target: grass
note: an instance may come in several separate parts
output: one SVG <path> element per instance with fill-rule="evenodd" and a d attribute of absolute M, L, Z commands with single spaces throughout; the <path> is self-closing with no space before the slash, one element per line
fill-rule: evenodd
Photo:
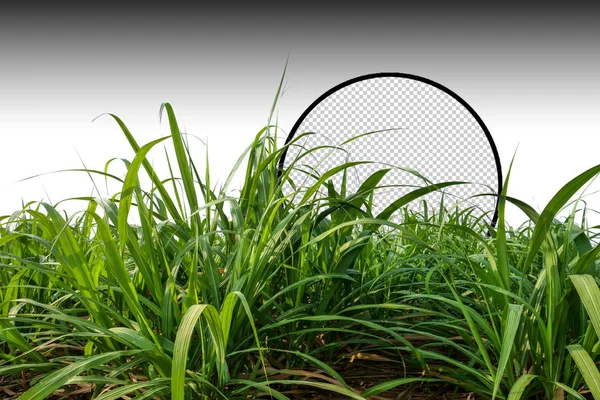
<path fill-rule="evenodd" d="M 169 103 L 160 110 L 169 123 L 170 135 L 140 146 L 121 118 L 110 114 L 134 150 L 124 179 L 105 171 L 89 171 L 118 182 L 122 189 L 109 198 L 81 197 L 86 210 L 69 216 L 55 205 L 33 202 L 0 220 L 0 391 L 3 398 L 180 399 L 315 398 L 374 399 L 476 398 L 487 399 L 599 399 L 600 303 L 597 232 L 578 219 L 579 202 L 570 200 L 600 172 L 600 166 L 592 167 L 563 186 L 540 214 L 523 202 L 508 196 L 510 171 L 499 199 L 499 219 L 495 229 L 465 210 L 410 210 L 409 202 L 444 185 L 440 184 L 407 195 L 376 216 L 371 214 L 370 196 L 387 170 L 377 172 L 355 193 L 337 193 L 324 175 L 313 187 L 283 195 L 282 188 L 291 171 L 279 172 L 277 165 L 284 148 L 277 145 L 277 126 L 261 129 L 220 189 L 212 189 L 207 157 L 206 174 L 200 175 Z M 170 176 L 160 177 L 147 157 L 152 148 L 169 143 L 176 157 L 168 160 Z M 504 216 L 507 201 L 522 209 L 530 221 L 517 228 L 509 227 Z M 245 177 L 239 196 L 230 196 L 229 183 L 245 161 Z M 574 210 L 561 222 L 555 216 L 567 206 Z M 147 188 L 140 185 L 142 178 L 152 183 Z M 394 215 L 401 215 L 401 223 L 391 222 Z"/>

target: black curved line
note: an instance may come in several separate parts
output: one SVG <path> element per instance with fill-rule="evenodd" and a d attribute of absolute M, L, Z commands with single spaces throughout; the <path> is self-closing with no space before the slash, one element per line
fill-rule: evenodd
<path fill-rule="evenodd" d="M 502 170 L 498 151 L 495 143 L 487 127 L 481 118 L 470 105 L 453 91 L 435 81 L 419 76 L 411 74 L 392 72 L 383 72 L 364 75 L 348 80 L 337 85 L 326 92 L 311 104 L 303 113 L 296 122 L 289 134 L 284 145 L 288 145 L 294 137 L 298 128 L 311 111 L 320 103 L 332 94 L 345 87 L 364 80 L 376 78 L 393 77 L 416 80 L 433 86 L 451 96 L 470 112 L 483 130 L 487 138 L 492 150 L 495 159 L 498 177 L 498 196 L 502 193 L 503 182 L 502 181 Z M 282 173 L 286 155 L 289 147 L 283 151 L 280 159 L 278 169 L 278 178 L 280 178 Z M 490 226 L 495 227 L 498 217 L 498 198 L 496 201 L 495 211 Z"/>

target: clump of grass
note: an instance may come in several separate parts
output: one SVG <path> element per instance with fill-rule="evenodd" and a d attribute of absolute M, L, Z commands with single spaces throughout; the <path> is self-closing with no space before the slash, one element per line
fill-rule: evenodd
<path fill-rule="evenodd" d="M 81 197 L 86 210 L 70 216 L 48 203 L 29 203 L 21 210 L 0 220 L 0 384 L 7 396 L 35 399 L 80 395 L 102 400 L 126 397 L 188 399 L 296 398 L 327 392 L 354 399 L 396 398 L 400 393 L 455 392 L 456 397 L 474 395 L 480 398 L 515 399 L 538 398 L 600 398 L 598 362 L 600 327 L 600 297 L 596 232 L 575 223 L 575 211 L 562 223 L 554 218 L 577 191 L 600 172 L 600 165 L 584 172 L 559 190 L 540 215 L 525 203 L 507 196 L 508 176 L 499 199 L 499 217 L 496 229 L 464 210 L 412 211 L 407 205 L 429 192 L 454 183 L 441 183 L 409 194 L 378 215 L 372 215 L 372 195 L 387 170 L 377 171 L 354 193 L 337 193 L 327 179 L 349 165 L 318 178 L 313 186 L 290 193 L 281 191 L 290 171 L 279 171 L 277 163 L 285 147 L 277 147 L 277 128 L 270 125 L 260 130 L 219 191 L 212 187 L 207 158 L 206 174 L 200 175 L 170 105 L 163 104 L 171 135 L 140 145 L 122 120 L 110 114 L 135 152 L 123 180 L 104 170 L 104 178 L 118 180 L 122 189 L 110 198 Z M 169 142 L 173 147 L 176 160 L 169 160 L 170 177 L 160 177 L 147 158 L 153 147 Z M 507 201 L 523 209 L 531 222 L 516 229 L 507 226 L 504 216 Z M 245 178 L 239 196 L 228 195 L 231 178 L 245 161 Z M 151 182 L 150 188 L 139 185 L 143 175 Z M 129 223 L 134 212 L 139 224 Z M 321 188 L 328 194 L 318 199 Z"/>

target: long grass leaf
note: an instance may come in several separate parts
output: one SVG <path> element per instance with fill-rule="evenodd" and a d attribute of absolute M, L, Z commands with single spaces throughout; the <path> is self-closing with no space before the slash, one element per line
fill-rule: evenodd
<path fill-rule="evenodd" d="M 180 215 L 168 192 L 148 160 L 144 158 L 143 165 L 150 178 L 162 197 L 161 198 L 170 214 L 177 223 L 183 223 L 182 217 Z M 141 149 L 134 137 L 121 119 L 117 116 L 113 114 L 107 114 L 115 120 L 121 129 L 132 148 L 136 153 Z M 106 114 L 102 114 L 97 118 Z"/>
<path fill-rule="evenodd" d="M 179 170 L 184 186 L 191 214 L 191 225 L 192 231 L 196 234 L 201 234 L 200 227 L 200 218 L 197 213 L 198 207 L 198 200 L 190 164 L 191 162 L 188 157 L 188 153 L 178 126 L 177 121 L 172 106 L 168 103 L 161 104 L 161 116 L 163 108 L 167 114 L 172 137 Z"/>
<path fill-rule="evenodd" d="M 361 393 L 362 397 L 368 398 L 372 396 L 376 396 L 382 393 L 390 390 L 402 385 L 404 385 L 416 382 L 440 382 L 444 381 L 440 379 L 422 378 L 401 378 L 387 381 L 376 385 L 368 389 Z"/>
<path fill-rule="evenodd" d="M 590 275 L 570 275 L 569 277 L 575 288 L 589 316 L 591 323 L 595 330 L 597 337 L 600 337 L 600 289 L 594 278 Z"/>
<path fill-rule="evenodd" d="M 468 182 L 456 181 L 451 182 L 445 182 L 431 185 L 414 190 L 407 194 L 401 197 L 393 202 L 388 206 L 380 213 L 375 218 L 380 219 L 386 220 L 390 218 L 392 214 L 402 207 L 406 205 L 412 201 L 420 197 L 424 196 L 428 194 L 450 186 L 458 185 L 467 183 Z"/>
<path fill-rule="evenodd" d="M 140 352 L 138 351 L 121 351 L 104 353 L 75 362 L 54 372 L 49 374 L 38 383 L 19 397 L 20 400 L 37 400 L 45 398 L 65 384 L 72 378 L 83 372 L 100 366 L 116 358 L 129 356 Z"/>
<path fill-rule="evenodd" d="M 126 268 L 118 248 L 114 241 L 107 223 L 97 214 L 93 214 L 97 226 L 98 232 L 103 244 L 106 257 L 107 266 L 112 276 L 114 276 L 123 292 L 126 301 L 137 322 L 145 336 L 154 342 L 159 350 L 161 349 L 158 339 L 151 326 L 151 324 L 145 315 L 140 303 L 139 296 L 131 280 L 129 273 Z M 168 373 L 166 370 L 162 373 Z"/>
<path fill-rule="evenodd" d="M 498 259 L 498 267 L 499 279 L 502 284 L 503 288 L 508 289 L 510 288 L 508 259 L 506 238 L 505 221 L 505 216 L 506 196 L 514 159 L 514 155 L 513 155 L 505 181 L 500 195 L 497 204 L 498 215 L 496 241 L 496 248 Z"/>
<path fill-rule="evenodd" d="M 125 396 L 130 395 L 141 389 L 147 390 L 156 386 L 163 386 L 166 388 L 168 387 L 169 379 L 167 378 L 158 378 L 151 381 L 133 383 L 119 387 L 110 389 L 110 390 L 94 399 L 95 400 L 116 400 L 125 398 Z M 140 397 L 136 397 L 136 399 Z"/>
<path fill-rule="evenodd" d="M 514 348 L 515 337 L 520 325 L 520 321 L 523 309 L 523 305 L 509 304 L 507 309 L 506 324 L 503 334 L 502 342 L 502 346 L 498 363 L 496 374 L 494 381 L 494 388 L 492 396 L 492 400 L 495 399 L 497 393 L 503 378 L 504 371 L 508 363 Z"/>
<path fill-rule="evenodd" d="M 575 362 L 587 385 L 595 399 L 600 399 L 600 373 L 597 366 L 589 355 L 581 345 L 571 345 L 566 347 Z"/>
<path fill-rule="evenodd" d="M 542 212 L 536 224 L 534 231 L 531 236 L 528 255 L 523 266 L 523 271 L 527 273 L 531 264 L 547 235 L 553 220 L 556 215 L 573 195 L 590 180 L 600 173 L 600 164 L 580 174 L 562 187 L 552 198 Z"/>
<path fill-rule="evenodd" d="M 520 400 L 527 387 L 531 382 L 531 381 L 537 377 L 536 375 L 524 374 L 519 377 L 512 387 L 509 393 L 507 400 Z"/>
<path fill-rule="evenodd" d="M 120 250 L 123 254 L 127 241 L 129 226 L 127 220 L 132 201 L 133 195 L 135 190 L 139 185 L 138 172 L 148 153 L 155 145 L 167 139 L 169 137 L 164 137 L 153 141 L 145 145 L 137 152 L 135 157 L 129 166 L 123 185 L 121 193 L 121 197 L 119 202 L 118 221 L 118 229 L 120 241 Z"/>
<path fill-rule="evenodd" d="M 173 400 L 183 400 L 185 397 L 185 377 L 188 354 L 193 332 L 199 318 L 204 314 L 209 326 L 209 330 L 216 346 L 215 351 L 219 358 L 218 362 L 223 363 L 224 361 L 225 353 L 222 330 L 217 311 L 212 305 L 193 305 L 188 309 L 183 318 L 179 327 L 175 341 L 173 357 L 173 366 L 171 378 L 171 394 Z M 206 353 L 203 357 L 210 357 Z"/>

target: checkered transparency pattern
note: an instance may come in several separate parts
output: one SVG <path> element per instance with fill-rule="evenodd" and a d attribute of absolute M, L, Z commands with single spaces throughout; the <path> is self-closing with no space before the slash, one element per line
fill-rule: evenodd
<path fill-rule="evenodd" d="M 496 206 L 496 198 L 492 196 L 472 197 L 477 194 L 497 192 L 498 172 L 493 151 L 483 129 L 473 115 L 456 99 L 441 89 L 415 79 L 391 76 L 365 79 L 343 87 L 327 97 L 309 112 L 295 132 L 295 138 L 305 132 L 313 132 L 288 148 L 283 167 L 287 169 L 293 161 L 307 150 L 318 149 L 304 156 L 296 162 L 290 176 L 297 189 L 310 187 L 317 181 L 309 172 L 320 176 L 334 167 L 353 161 L 367 161 L 372 163 L 358 165 L 347 170 L 347 194 L 354 193 L 371 174 L 383 168 L 393 168 L 379 184 L 380 188 L 375 191 L 373 213 L 375 215 L 397 199 L 415 189 L 427 185 L 424 180 L 402 168 L 415 170 L 433 183 L 452 181 L 466 181 L 471 183 L 443 189 L 445 207 L 473 207 L 473 214 L 477 216 L 484 214 L 491 220 Z M 422 211 L 422 200 L 426 200 L 428 207 L 439 210 L 443 191 L 437 191 L 412 202 L 410 206 L 414 211 Z M 339 194 L 342 182 L 342 171 L 330 178 Z M 286 183 L 283 194 L 292 194 L 292 187 Z M 326 196 L 326 190 L 324 186 L 321 195 Z M 302 198 L 302 193 L 294 198 Z M 352 141 L 343 143 L 354 137 Z"/>

